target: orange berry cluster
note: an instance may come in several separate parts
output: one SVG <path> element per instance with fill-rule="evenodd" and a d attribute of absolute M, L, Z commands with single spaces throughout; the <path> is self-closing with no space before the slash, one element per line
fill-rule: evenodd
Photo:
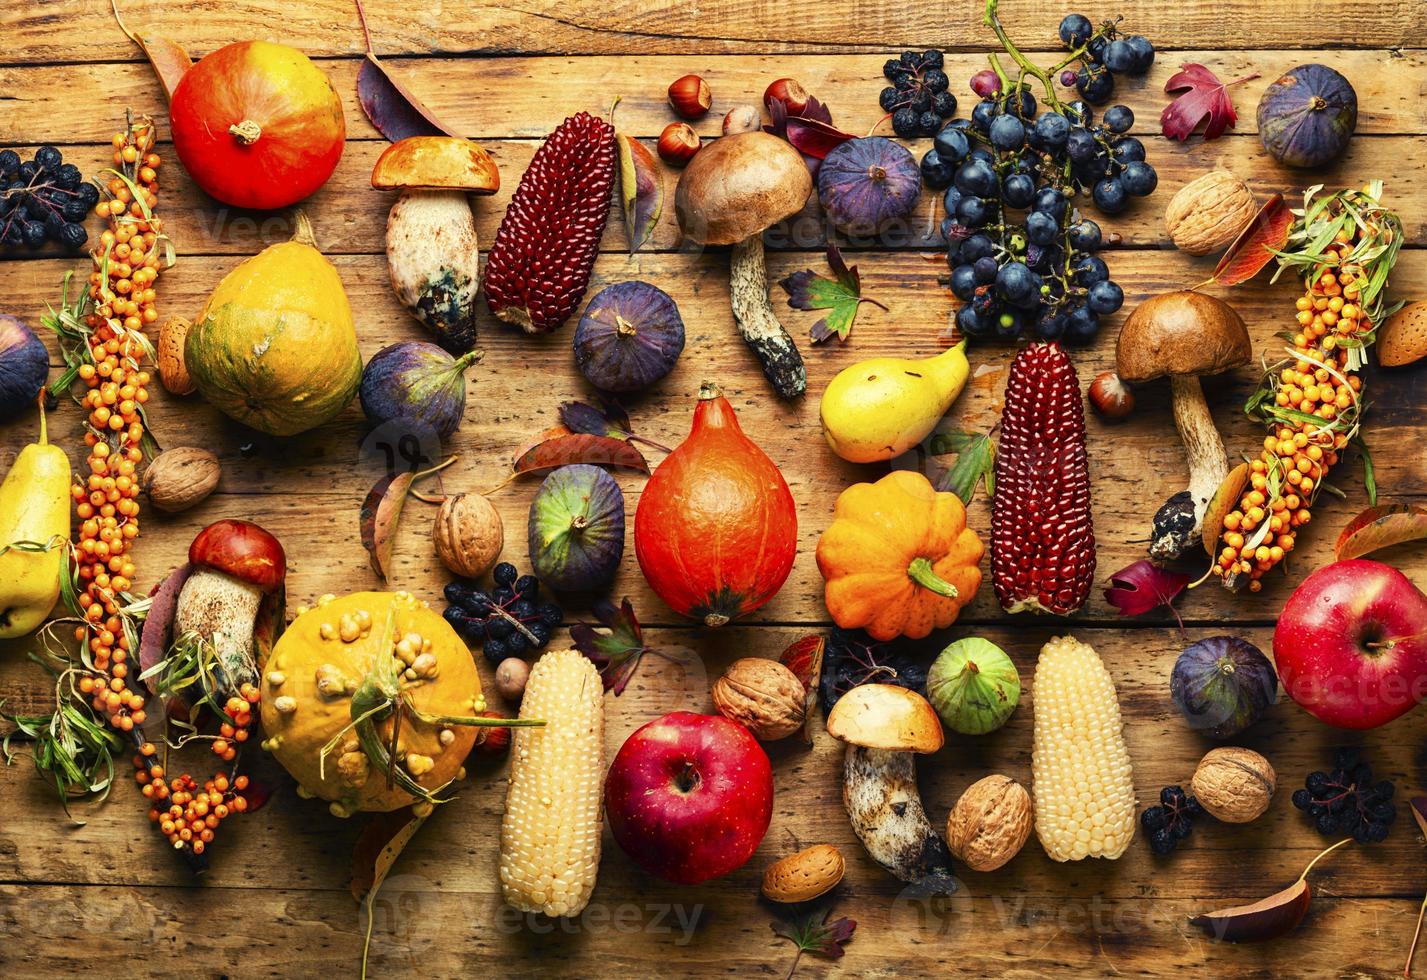
<path fill-rule="evenodd" d="M 1369 337 L 1374 326 L 1355 302 L 1364 282 L 1364 269 L 1348 260 L 1320 268 L 1310 279 L 1305 294 L 1297 300 L 1297 330 L 1292 340 L 1295 357 L 1272 377 L 1274 404 L 1320 420 L 1276 425 L 1258 457 L 1251 461 L 1248 487 L 1233 510 L 1223 519 L 1221 546 L 1213 572 L 1221 578 L 1245 577 L 1252 592 L 1262 589 L 1262 576 L 1293 550 L 1297 529 L 1311 521 L 1311 507 L 1327 471 L 1336 464 L 1350 437 L 1333 421 L 1357 415 L 1362 379 L 1350 371 L 1346 341 Z M 1353 233 L 1343 230 L 1327 250 L 1335 259 L 1346 260 L 1353 251 Z"/>
<path fill-rule="evenodd" d="M 195 779 L 186 774 L 166 779 L 164 767 L 156 762 L 154 744 L 145 741 L 133 758 L 137 781 L 144 796 L 153 803 L 147 815 L 176 849 L 190 848 L 195 855 L 202 855 L 213 839 L 220 822 L 232 813 L 245 812 L 249 801 L 242 794 L 249 784 L 248 776 L 218 773 L 204 783 L 200 791 Z M 232 762 L 236 757 L 237 745 L 247 740 L 253 720 L 252 712 L 259 699 L 258 689 L 250 684 L 244 684 L 239 697 L 230 697 L 224 708 L 225 720 L 220 727 L 220 736 L 211 743 L 212 751 L 225 761 Z"/>

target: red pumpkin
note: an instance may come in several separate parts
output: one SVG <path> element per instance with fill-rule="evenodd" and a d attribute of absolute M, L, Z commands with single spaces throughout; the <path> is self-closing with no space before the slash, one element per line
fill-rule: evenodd
<path fill-rule="evenodd" d="M 312 194 L 330 177 L 342 154 L 345 136 L 345 121 L 341 101 L 325 74 L 297 49 L 261 40 L 228 44 L 201 59 L 187 71 L 174 92 L 170 106 L 172 138 L 180 160 L 198 185 L 214 198 L 235 207 L 269 210 L 288 206 Z"/>
<path fill-rule="evenodd" d="M 775 595 L 791 571 L 797 544 L 797 521 L 793 497 L 777 465 L 742 432 L 733 409 L 715 385 L 706 383 L 701 389 L 690 435 L 655 471 L 640 496 L 635 518 L 635 555 L 650 586 L 674 611 L 715 628 L 759 608 Z"/>

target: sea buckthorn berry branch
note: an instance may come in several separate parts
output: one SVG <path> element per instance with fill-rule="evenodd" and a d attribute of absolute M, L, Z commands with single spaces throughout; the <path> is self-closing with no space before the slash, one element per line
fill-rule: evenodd
<path fill-rule="evenodd" d="M 1260 454 L 1249 462 L 1248 482 L 1235 507 L 1222 518 L 1212 571 L 1227 588 L 1260 591 L 1262 577 L 1294 549 L 1299 530 L 1311 521 L 1313 505 L 1331 469 L 1358 435 L 1365 403 L 1360 372 L 1379 325 L 1397 308 L 1386 303 L 1386 286 L 1404 236 L 1399 217 L 1381 204 L 1382 186 L 1377 182 L 1318 198 L 1319 186 L 1309 190 L 1284 251 L 1278 255 L 1280 270 L 1292 269 L 1304 279 L 1305 292 L 1296 302 L 1295 329 L 1288 334 L 1287 358 L 1270 367 L 1245 409 L 1269 428 Z"/>

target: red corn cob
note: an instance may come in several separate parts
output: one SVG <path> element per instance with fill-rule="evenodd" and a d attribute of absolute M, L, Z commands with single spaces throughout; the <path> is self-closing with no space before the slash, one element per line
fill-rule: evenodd
<path fill-rule="evenodd" d="M 496 316 L 531 333 L 551 332 L 561 326 L 577 308 L 585 293 L 609 212 L 615 160 L 615 132 L 609 124 L 584 112 L 568 118 L 539 147 L 521 180 L 499 228 L 487 262 L 485 289 L 488 306 Z"/>
<path fill-rule="evenodd" d="M 1013 613 L 1027 610 L 1065 615 L 1079 608 L 1091 589 L 1096 561 L 1091 511 L 1083 409 L 1077 375 L 1064 350 L 1056 343 L 1026 346 L 1013 361 L 1007 386 L 996 465 L 992 523 L 992 575 L 995 592 L 1003 608 Z"/>

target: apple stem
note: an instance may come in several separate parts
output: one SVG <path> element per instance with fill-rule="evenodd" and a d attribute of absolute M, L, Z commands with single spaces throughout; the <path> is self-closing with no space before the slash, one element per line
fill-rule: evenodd
<path fill-rule="evenodd" d="M 686 793 L 692 791 L 698 784 L 699 780 L 692 762 L 686 761 L 682 770 L 676 777 L 675 781 L 680 791 Z"/>
<path fill-rule="evenodd" d="M 1412 965 L 1419 939 L 1421 935 L 1424 917 L 1427 913 L 1427 894 L 1424 898 L 1420 908 L 1413 937 L 1409 949 L 1403 973 L 1404 980 L 1410 980 Z"/>

